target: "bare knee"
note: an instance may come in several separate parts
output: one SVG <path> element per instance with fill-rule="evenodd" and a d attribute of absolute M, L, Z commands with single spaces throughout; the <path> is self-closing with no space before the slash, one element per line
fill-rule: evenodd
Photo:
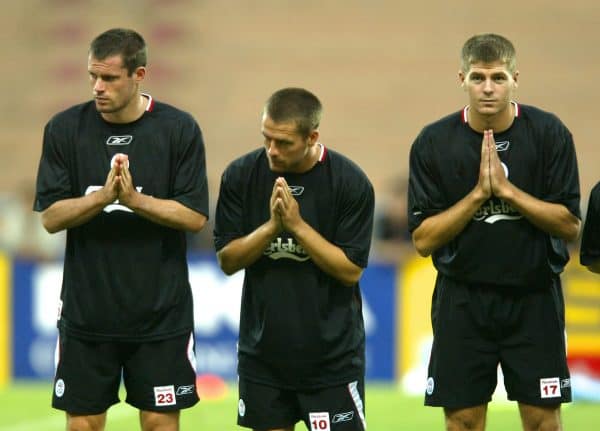
<path fill-rule="evenodd" d="M 519 410 L 524 431 L 561 431 L 562 429 L 560 414 L 560 404 L 552 406 L 535 406 L 519 403 Z"/>
<path fill-rule="evenodd" d="M 179 431 L 179 421 L 180 413 L 179 411 L 169 412 L 162 412 L 140 411 L 140 417 L 141 427 L 143 431 Z"/>
<path fill-rule="evenodd" d="M 98 415 L 78 415 L 67 413 L 67 431 L 103 431 L 105 426 L 106 420 L 106 412 Z"/>
<path fill-rule="evenodd" d="M 479 406 L 460 409 L 444 409 L 446 425 L 446 431 L 482 431 L 485 429 L 485 425 L 487 409 L 487 405 L 483 405 Z"/>

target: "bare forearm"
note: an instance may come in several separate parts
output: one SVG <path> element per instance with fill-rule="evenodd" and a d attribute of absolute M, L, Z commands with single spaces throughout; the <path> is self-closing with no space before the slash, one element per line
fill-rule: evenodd
<path fill-rule="evenodd" d="M 538 228 L 556 237 L 561 238 L 567 241 L 573 241 L 578 238 L 581 226 L 581 221 L 568 210 L 564 205 L 560 204 L 545 202 L 530 195 L 514 186 L 513 186 L 500 198 L 509 204 Z"/>
<path fill-rule="evenodd" d="M 350 286 L 356 284 L 362 275 L 363 269 L 351 262 L 341 249 L 328 241 L 324 238 L 307 223 L 301 222 L 294 230 L 293 234 L 296 239 L 317 266 L 326 273 L 339 280 L 344 284 Z"/>
<path fill-rule="evenodd" d="M 413 233 L 413 242 L 418 253 L 424 257 L 428 256 L 436 250 L 446 244 L 458 235 L 462 231 L 472 218 L 476 212 L 485 201 L 486 197 L 476 188 L 461 200 L 454 205 L 443 212 L 425 219 L 417 229 Z"/>
<path fill-rule="evenodd" d="M 195 232 L 200 231 L 206 222 L 206 216 L 195 211 L 174 200 L 156 198 L 140 193 L 136 193 L 134 197 L 125 205 L 137 214 L 155 223 L 179 230 Z"/>
<path fill-rule="evenodd" d="M 268 221 L 246 236 L 235 239 L 217 252 L 217 256 L 220 267 L 226 274 L 230 275 L 240 270 L 249 266 L 259 259 L 267 248 L 277 235 L 278 231 L 276 225 L 270 221 Z"/>
<path fill-rule="evenodd" d="M 104 207 L 110 202 L 103 195 L 101 190 L 82 197 L 66 199 L 55 202 L 42 213 L 42 224 L 49 233 L 54 233 L 66 229 L 75 227 L 85 223 L 101 212 Z"/>

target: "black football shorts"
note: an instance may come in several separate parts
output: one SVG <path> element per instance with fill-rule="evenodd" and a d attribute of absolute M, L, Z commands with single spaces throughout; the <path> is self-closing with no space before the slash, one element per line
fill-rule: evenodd
<path fill-rule="evenodd" d="M 453 409 L 470 407 L 485 404 L 490 401 L 497 384 L 498 368 L 500 364 L 508 399 L 536 406 L 554 405 L 571 401 L 571 388 L 569 371 L 567 367 L 564 310 L 564 302 L 559 276 L 554 277 L 550 286 L 544 289 L 532 290 L 500 286 L 466 284 L 439 274 L 433 295 L 431 316 L 434 336 L 426 386 L 425 404 Z"/>
<path fill-rule="evenodd" d="M 74 414 L 90 415 L 103 413 L 112 405 L 119 402 L 118 394 L 121 381 L 123 381 L 127 392 L 126 402 L 141 410 L 160 412 L 175 411 L 193 406 L 198 400 L 196 385 L 194 338 L 189 334 L 163 340 L 148 342 L 121 342 L 89 341 L 66 335 L 61 331 L 57 343 L 56 358 L 57 362 L 52 403 L 54 408 Z"/>
<path fill-rule="evenodd" d="M 288 427 L 302 420 L 310 431 L 362 431 L 366 430 L 364 402 L 364 380 L 354 381 L 347 384 L 333 387 L 302 391 L 287 390 L 252 382 L 240 377 L 239 382 L 238 424 L 245 427 L 256 429 L 271 429 Z"/>

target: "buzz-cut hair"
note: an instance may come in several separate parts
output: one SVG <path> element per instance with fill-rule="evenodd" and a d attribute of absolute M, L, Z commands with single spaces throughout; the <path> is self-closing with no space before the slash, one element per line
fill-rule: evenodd
<path fill-rule="evenodd" d="M 103 60 L 111 56 L 120 55 L 123 62 L 123 67 L 127 69 L 129 77 L 139 66 L 146 66 L 147 60 L 147 51 L 146 44 L 143 38 L 140 34 L 133 30 L 121 28 L 113 28 L 102 33 L 93 40 L 90 45 L 89 54 L 94 58 L 98 60 Z"/>
<path fill-rule="evenodd" d="M 516 71 L 516 51 L 511 41 L 500 35 L 491 33 L 474 35 L 464 43 L 461 53 L 461 67 L 464 74 L 469 71 L 472 64 L 480 62 L 485 63 L 492 63 L 498 61 L 504 63 L 511 74 Z"/>
<path fill-rule="evenodd" d="M 301 88 L 290 87 L 281 89 L 272 94 L 265 104 L 264 113 L 272 120 L 276 123 L 279 123 L 292 121 L 296 123 L 297 132 L 304 138 L 308 137 L 312 131 L 318 129 L 321 120 L 322 106 L 318 98 L 312 93 L 305 89 Z"/>

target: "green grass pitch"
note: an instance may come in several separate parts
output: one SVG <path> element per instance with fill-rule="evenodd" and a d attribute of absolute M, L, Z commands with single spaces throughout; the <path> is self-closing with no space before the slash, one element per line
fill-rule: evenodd
<path fill-rule="evenodd" d="M 424 407 L 422 401 L 422 397 L 407 396 L 402 394 L 396 385 L 367 383 L 366 406 L 368 431 L 379 431 L 415 430 L 419 431 L 444 430 L 441 409 Z M 12 384 L 0 390 L 0 431 L 61 431 L 65 429 L 64 414 L 50 408 L 51 383 L 23 383 Z M 219 399 L 205 399 L 193 408 L 182 412 L 181 423 L 181 430 L 224 431 L 229 430 L 238 431 L 245 430 L 235 425 L 237 402 L 235 385 L 230 384 L 224 396 Z M 587 431 L 597 430 L 600 422 L 600 404 L 577 402 L 563 406 L 562 414 L 565 431 Z M 487 431 L 509 431 L 521 429 L 516 404 L 507 402 L 492 402 L 489 409 Z M 134 431 L 139 429 L 137 411 L 123 402 L 109 409 L 106 431 Z M 306 429 L 302 424 L 298 424 L 295 430 L 300 431 Z"/>

